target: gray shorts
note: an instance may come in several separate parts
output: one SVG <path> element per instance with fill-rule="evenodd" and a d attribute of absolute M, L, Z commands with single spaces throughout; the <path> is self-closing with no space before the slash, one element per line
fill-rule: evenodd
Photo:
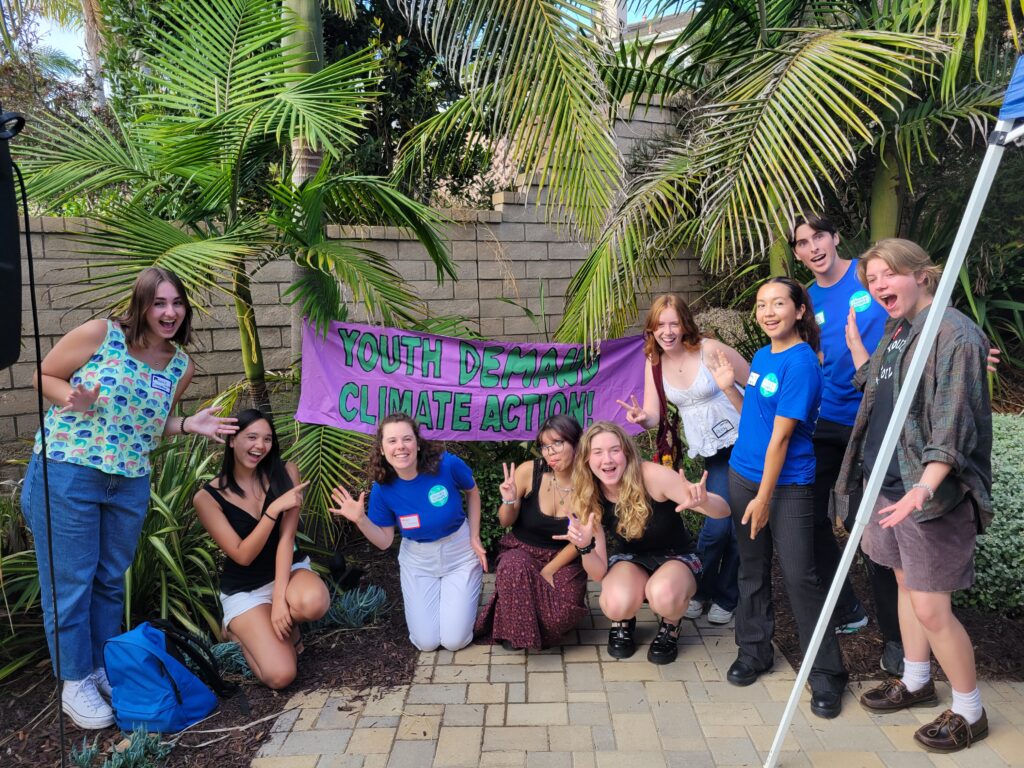
<path fill-rule="evenodd" d="M 969 588 L 975 583 L 974 556 L 977 526 L 974 507 L 968 495 L 956 507 L 940 517 L 921 523 L 911 515 L 894 527 L 882 529 L 877 511 L 897 501 L 879 494 L 860 545 L 871 560 L 881 565 L 902 570 L 907 588 L 922 592 L 952 592 Z"/>

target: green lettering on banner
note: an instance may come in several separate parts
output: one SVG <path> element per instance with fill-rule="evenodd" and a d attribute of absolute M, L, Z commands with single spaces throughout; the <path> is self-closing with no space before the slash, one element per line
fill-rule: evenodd
<path fill-rule="evenodd" d="M 486 431 L 501 432 L 501 404 L 497 395 L 487 395 L 484 412 L 480 425 L 480 431 Z"/>
<path fill-rule="evenodd" d="M 504 370 L 501 377 L 501 385 L 504 390 L 508 388 L 511 377 L 520 376 L 522 380 L 521 386 L 526 389 L 534 385 L 537 363 L 537 355 L 536 351 L 523 352 L 521 347 L 513 347 L 506 355 Z"/>
<path fill-rule="evenodd" d="M 412 411 L 412 392 L 408 390 L 401 390 L 394 388 L 388 388 L 388 400 L 386 413 L 391 413 L 400 412 L 411 415 Z"/>
<path fill-rule="evenodd" d="M 443 344 L 441 339 L 436 339 L 433 347 L 430 346 L 430 340 L 424 339 L 421 355 L 422 355 L 421 374 L 424 377 L 428 377 L 437 379 L 441 377 L 441 361 Z M 434 369 L 432 373 L 427 372 L 430 368 Z"/>
<path fill-rule="evenodd" d="M 497 387 L 500 381 L 495 372 L 501 368 L 501 361 L 503 348 L 491 346 L 484 349 L 479 382 L 481 387 L 492 388 Z"/>
<path fill-rule="evenodd" d="M 421 338 L 414 336 L 401 336 L 401 344 L 404 351 L 405 371 L 405 375 L 413 375 L 415 371 L 416 350 L 421 347 Z"/>
<path fill-rule="evenodd" d="M 571 392 L 568 397 L 568 401 L 564 411 L 575 418 L 582 426 L 588 423 L 586 417 L 588 411 L 587 402 L 588 396 L 593 392 Z"/>
<path fill-rule="evenodd" d="M 560 388 L 568 386 L 575 386 L 579 378 L 579 360 L 582 350 L 581 348 L 571 348 L 567 352 L 562 362 L 561 366 L 558 367 L 556 375 L 556 385 Z"/>
<path fill-rule="evenodd" d="M 359 339 L 356 352 L 357 356 L 357 361 L 361 368 L 366 372 L 370 372 L 377 368 L 379 357 L 379 351 L 377 347 L 377 339 L 372 334 L 366 333 L 362 333 Z"/>
<path fill-rule="evenodd" d="M 544 352 L 540 359 L 537 372 L 534 381 L 534 385 L 538 384 L 543 380 L 547 385 L 552 387 L 556 386 L 556 382 L 558 370 L 558 353 L 557 349 L 551 348 Z"/>
<path fill-rule="evenodd" d="M 469 420 L 472 398 L 469 393 L 461 392 L 454 394 L 452 409 L 452 413 L 451 428 L 455 431 L 470 431 L 472 426 Z"/>
<path fill-rule="evenodd" d="M 400 366 L 402 361 L 402 346 L 400 341 L 400 337 L 389 337 L 382 333 L 379 338 L 378 345 L 380 352 L 380 365 L 381 369 L 384 373 L 391 374 L 396 372 Z"/>
<path fill-rule="evenodd" d="M 448 405 L 452 402 L 453 396 L 452 392 L 445 390 L 440 390 L 432 392 L 432 397 L 437 407 L 437 413 L 435 423 L 439 429 L 444 427 L 447 422 L 448 414 Z"/>
<path fill-rule="evenodd" d="M 519 425 L 520 418 L 511 414 L 511 410 L 518 407 L 521 402 L 521 398 L 516 395 L 509 395 L 503 398 L 501 409 L 502 431 L 509 431 L 517 429 Z"/>
<path fill-rule="evenodd" d="M 339 396 L 339 401 L 338 406 L 340 415 L 347 423 L 355 420 L 359 410 L 349 407 L 348 402 L 348 398 L 358 396 L 359 392 L 359 388 L 354 382 L 349 382 L 342 387 Z"/>
<path fill-rule="evenodd" d="M 536 420 L 537 428 L 543 420 L 543 408 L 542 403 L 547 399 L 547 395 L 542 395 L 538 393 L 525 394 L 521 399 L 524 407 L 524 429 L 531 432 L 535 429 L 534 423 Z M 538 415 L 538 409 L 541 409 Z"/>
<path fill-rule="evenodd" d="M 476 376 L 480 366 L 480 356 L 476 349 L 470 344 L 466 342 L 460 342 L 459 357 L 460 362 L 459 369 L 459 385 L 463 386 L 470 382 Z"/>
<path fill-rule="evenodd" d="M 590 357 L 589 361 L 585 359 L 583 361 L 583 366 L 579 383 L 582 386 L 588 384 L 594 377 L 598 373 L 600 365 L 600 355 L 595 352 Z"/>
<path fill-rule="evenodd" d="M 345 366 L 350 368 L 353 363 L 353 352 L 354 346 L 359 336 L 360 332 L 339 327 L 338 332 L 343 345 Z"/>
<path fill-rule="evenodd" d="M 419 391 L 417 398 L 417 403 L 414 418 L 419 424 L 428 429 L 434 429 L 430 395 L 430 391 Z"/>

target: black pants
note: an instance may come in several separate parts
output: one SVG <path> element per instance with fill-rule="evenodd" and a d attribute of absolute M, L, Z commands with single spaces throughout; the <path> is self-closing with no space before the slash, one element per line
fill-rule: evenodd
<path fill-rule="evenodd" d="M 801 649 L 805 652 L 825 600 L 826 590 L 815 569 L 813 551 L 814 512 L 812 485 L 778 485 L 771 501 L 768 524 L 753 541 L 750 537 L 750 526 L 740 523 L 746 508 L 757 493 L 759 485 L 730 470 L 730 501 L 740 557 L 739 574 L 739 602 L 735 615 L 735 637 L 739 650 L 738 659 L 758 670 L 766 669 L 773 661 L 774 652 L 771 642 L 774 632 L 771 573 L 773 549 L 777 549 L 785 587 L 797 623 Z M 827 631 L 813 664 L 809 679 L 812 690 L 840 691 L 847 678 L 835 633 Z"/>
<path fill-rule="evenodd" d="M 814 557 L 817 571 L 827 588 L 834 578 L 840 557 L 831 520 L 828 515 L 830 496 L 837 480 L 853 427 L 819 418 L 813 440 L 816 463 L 816 474 L 814 488 L 815 527 L 814 538 Z M 898 588 L 893 571 L 870 560 L 864 553 L 860 551 L 871 585 L 879 629 L 885 641 L 901 641 L 897 603 Z M 836 619 L 853 612 L 859 604 L 848 577 L 839 596 L 835 613 Z M 860 502 L 858 498 L 851 501 L 851 515 L 855 515 Z M 843 521 L 847 531 L 852 530 L 853 517 Z"/>

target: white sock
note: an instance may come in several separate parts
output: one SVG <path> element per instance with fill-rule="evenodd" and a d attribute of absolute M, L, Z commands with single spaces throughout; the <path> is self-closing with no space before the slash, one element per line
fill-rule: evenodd
<path fill-rule="evenodd" d="M 930 661 L 915 662 L 904 658 L 904 673 L 902 677 L 902 681 L 908 691 L 912 693 L 917 691 L 924 687 L 931 679 L 931 666 Z"/>
<path fill-rule="evenodd" d="M 973 725 L 981 718 L 983 711 L 979 689 L 977 687 L 972 691 L 965 694 L 952 689 L 952 704 L 951 708 L 954 713 L 962 716 L 968 723 Z"/>

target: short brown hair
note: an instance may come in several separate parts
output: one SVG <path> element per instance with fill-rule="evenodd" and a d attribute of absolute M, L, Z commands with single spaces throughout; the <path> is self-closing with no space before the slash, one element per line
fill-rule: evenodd
<path fill-rule="evenodd" d="M 866 270 L 868 262 L 874 259 L 882 259 L 893 271 L 904 275 L 921 273 L 924 277 L 924 287 L 928 294 L 934 296 L 941 277 L 942 268 L 934 263 L 928 253 L 915 242 L 900 238 L 887 238 L 879 241 L 862 254 L 857 267 L 859 280 L 867 287 Z"/>
<path fill-rule="evenodd" d="M 698 348 L 701 344 L 702 337 L 691 312 L 684 300 L 676 294 L 662 294 L 654 299 L 644 321 L 644 333 L 645 339 L 644 352 L 646 356 L 654 362 L 660 361 L 660 349 L 654 336 L 657 327 L 660 314 L 667 309 L 674 309 L 680 318 L 682 334 L 682 341 L 685 347 L 692 349 Z"/>
<path fill-rule="evenodd" d="M 157 290 L 162 283 L 170 283 L 178 293 L 185 309 L 185 314 L 182 322 L 174 336 L 171 340 L 182 346 L 189 344 L 192 340 L 192 321 L 193 309 L 186 290 L 179 277 L 169 270 L 159 267 L 147 267 L 140 272 L 134 284 L 127 309 L 122 315 L 113 318 L 122 328 L 129 346 L 142 346 L 145 341 L 146 326 L 145 315 L 153 304 Z"/>

